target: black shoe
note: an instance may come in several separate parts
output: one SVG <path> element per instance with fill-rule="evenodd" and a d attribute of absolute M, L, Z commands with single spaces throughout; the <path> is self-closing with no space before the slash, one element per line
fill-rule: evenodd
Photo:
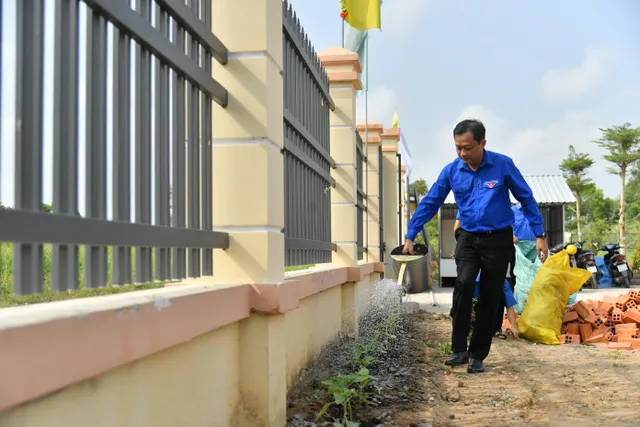
<path fill-rule="evenodd" d="M 483 361 L 482 361 L 475 359 L 470 359 L 468 365 L 467 372 L 471 374 L 476 373 L 480 373 L 484 372 L 484 366 Z"/>
<path fill-rule="evenodd" d="M 445 365 L 450 366 L 459 366 L 468 363 L 469 359 L 468 353 L 466 352 L 457 352 L 459 353 L 454 353 L 445 361 Z"/>

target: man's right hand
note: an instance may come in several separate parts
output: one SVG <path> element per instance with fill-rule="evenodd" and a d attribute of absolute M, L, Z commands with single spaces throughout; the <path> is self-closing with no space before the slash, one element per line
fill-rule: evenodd
<path fill-rule="evenodd" d="M 414 254 L 414 245 L 412 240 L 406 238 L 403 249 L 403 253 L 405 254 L 409 253 L 410 254 Z"/>

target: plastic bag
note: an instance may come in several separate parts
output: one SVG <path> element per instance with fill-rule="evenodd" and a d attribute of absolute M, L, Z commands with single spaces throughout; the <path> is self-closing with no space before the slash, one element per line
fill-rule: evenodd
<path fill-rule="evenodd" d="M 535 242 L 531 241 L 520 241 L 515 244 L 516 254 L 516 260 L 514 268 L 514 274 L 517 278 L 514 293 L 517 303 L 514 309 L 518 313 L 522 313 L 532 285 L 538 271 L 542 264 L 538 257 Z M 577 298 L 577 293 L 573 293 L 568 300 L 567 305 L 573 305 Z"/>
<path fill-rule="evenodd" d="M 515 307 L 516 312 L 522 313 L 525 303 L 527 299 L 533 282 L 539 269 L 542 264 L 537 255 L 535 242 L 529 241 L 520 241 L 515 244 L 516 256 L 516 260 L 514 268 L 514 274 L 516 277 L 516 284 L 514 293 L 517 303 Z"/>
<path fill-rule="evenodd" d="M 591 275 L 590 271 L 570 267 L 569 256 L 564 250 L 548 258 L 540 268 L 532 284 L 522 315 L 518 320 L 517 325 L 520 336 L 534 342 L 545 344 L 560 344 L 558 337 L 560 333 L 566 306 L 570 295 L 578 291 L 584 283 Z"/>

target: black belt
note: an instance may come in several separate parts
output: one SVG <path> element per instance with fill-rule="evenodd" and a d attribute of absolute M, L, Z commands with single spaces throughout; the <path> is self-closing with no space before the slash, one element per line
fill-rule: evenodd
<path fill-rule="evenodd" d="M 465 230 L 464 231 L 472 235 L 478 236 L 482 236 L 497 235 L 502 233 L 509 232 L 513 233 L 513 228 L 512 226 L 508 226 L 500 229 L 486 231 L 478 232 L 472 232 Z"/>

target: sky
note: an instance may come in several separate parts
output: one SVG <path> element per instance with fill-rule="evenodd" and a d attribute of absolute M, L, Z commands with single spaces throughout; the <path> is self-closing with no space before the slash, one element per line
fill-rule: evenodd
<path fill-rule="evenodd" d="M 628 122 L 640 127 L 640 0 L 575 0 L 526 2 L 502 0 L 384 0 L 382 10 L 382 31 L 372 30 L 369 51 L 369 118 L 390 127 L 394 109 L 398 110 L 400 124 L 412 155 L 412 180 L 423 178 L 432 184 L 444 166 L 456 157 L 451 131 L 458 121 L 470 117 L 482 120 L 487 128 L 487 148 L 511 156 L 524 174 L 552 174 L 560 172 L 558 167 L 572 143 L 579 152 L 590 152 L 595 160 L 591 176 L 609 197 L 619 197 L 619 178 L 606 173 L 607 163 L 602 159 L 603 151 L 592 142 L 601 135 L 598 129 Z M 341 45 L 340 1 L 290 0 L 317 50 Z M 358 99 L 358 119 L 364 119 L 364 96 Z"/>
<path fill-rule="evenodd" d="M 559 173 L 558 165 L 567 153 L 569 144 L 575 145 L 577 150 L 591 153 L 596 161 L 591 176 L 610 198 L 619 196 L 619 178 L 606 173 L 607 163 L 602 159 L 603 151 L 591 142 L 599 136 L 598 128 L 630 122 L 640 127 L 640 0 L 576 0 L 524 2 L 501 0 L 383 0 L 382 31 L 372 30 L 369 53 L 369 119 L 390 126 L 394 109 L 399 111 L 399 121 L 412 155 L 412 180 L 422 178 L 432 183 L 446 164 L 455 158 L 452 129 L 459 120 L 470 117 L 482 120 L 487 128 L 487 148 L 510 155 L 525 175 Z M 2 126 L 0 155 L 0 202 L 11 205 L 13 197 L 13 98 L 15 94 L 15 20 L 14 14 L 16 0 L 3 0 L 2 43 Z M 317 51 L 341 44 L 340 1 L 290 0 Z M 51 72 L 45 74 L 44 203 L 50 203 L 52 190 L 50 133 L 53 115 L 51 105 Z M 52 1 L 45 1 L 45 64 L 52 64 L 53 55 Z M 364 95 L 358 98 L 358 119 L 364 119 Z M 82 214 L 84 184 L 81 179 L 79 193 Z M 79 133 L 82 160 L 83 130 L 81 117 Z M 107 166 L 110 170 L 110 135 L 107 135 L 108 152 Z M 81 160 L 78 170 L 81 177 L 85 166 Z M 79 91 L 84 93 L 82 76 Z M 106 191 L 111 199 L 110 182 Z M 107 117 L 109 130 L 112 117 Z"/>

